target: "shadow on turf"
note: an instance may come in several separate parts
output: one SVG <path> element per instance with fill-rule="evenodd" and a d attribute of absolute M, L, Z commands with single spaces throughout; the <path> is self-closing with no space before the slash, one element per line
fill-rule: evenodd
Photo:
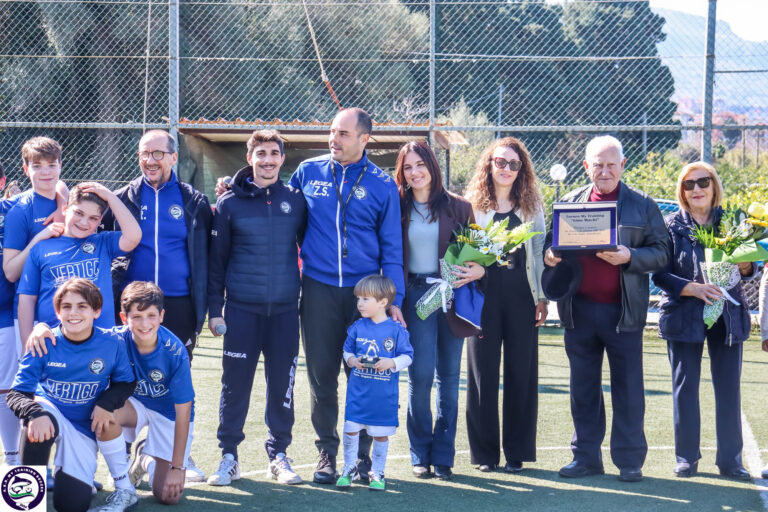
<path fill-rule="evenodd" d="M 502 472 L 457 474 L 450 483 L 436 480 L 389 479 L 387 492 L 372 492 L 357 481 L 350 490 L 337 490 L 334 486 L 308 483 L 296 486 L 281 485 L 267 480 L 243 478 L 230 487 L 195 486 L 185 490 L 184 510 L 210 510 L 235 506 L 244 506 L 251 510 L 272 509 L 279 506 L 289 509 L 335 510 L 365 503 L 367 507 L 402 505 L 412 510 L 458 509 L 471 507 L 475 509 L 498 510 L 511 506 L 523 506 L 527 510 L 649 510 L 722 510 L 724 506 L 731 510 L 759 510 L 761 506 L 759 494 L 745 491 L 753 488 L 750 483 L 735 483 L 726 481 L 714 474 L 700 473 L 697 478 L 688 480 L 646 477 L 641 483 L 626 483 L 618 481 L 615 474 L 575 479 L 560 478 L 556 471 L 528 469 L 518 475 L 509 475 Z M 141 501 L 148 505 L 151 499 Z"/>

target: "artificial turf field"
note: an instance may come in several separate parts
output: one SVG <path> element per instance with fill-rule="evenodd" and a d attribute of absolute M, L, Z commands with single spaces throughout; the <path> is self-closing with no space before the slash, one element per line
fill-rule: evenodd
<path fill-rule="evenodd" d="M 604 361 L 604 384 L 608 417 L 608 429 L 603 452 L 607 475 L 568 481 L 558 476 L 557 470 L 572 459 L 569 445 L 573 429 L 569 409 L 569 370 L 560 333 L 540 335 L 538 444 L 537 463 L 526 463 L 524 472 L 513 476 L 502 472 L 480 473 L 470 463 L 464 416 L 466 375 L 463 363 L 460 389 L 457 449 L 453 481 L 419 480 L 412 477 L 405 421 L 407 378 L 404 371 L 400 379 L 400 430 L 391 440 L 386 470 L 387 492 L 375 494 L 360 484 L 345 492 L 310 482 L 317 457 L 309 414 L 309 388 L 302 354 L 295 389 L 296 420 L 293 441 L 288 454 L 294 461 L 293 467 L 307 482 L 296 486 L 284 486 L 266 478 L 267 457 L 263 446 L 266 430 L 264 423 L 264 374 L 261 365 L 257 371 L 245 439 L 239 450 L 242 479 L 225 488 L 194 483 L 186 488 L 178 510 L 212 512 L 218 510 L 339 510 L 343 509 L 416 510 L 507 510 L 630 511 L 635 510 L 768 511 L 761 495 L 764 483 L 759 477 L 762 461 L 768 460 L 768 354 L 761 351 L 758 338 L 754 335 L 745 346 L 742 380 L 742 405 L 745 422 L 744 466 L 759 478 L 752 482 L 736 482 L 719 477 L 715 464 L 714 403 L 706 350 L 702 370 L 701 402 L 702 416 L 702 456 L 698 476 L 690 479 L 676 478 L 672 472 L 674 465 L 670 372 L 665 344 L 650 331 L 645 340 L 644 357 L 646 402 L 645 430 L 650 448 L 643 471 L 646 479 L 639 483 L 619 483 L 607 449 L 610 432 L 610 390 L 607 367 Z M 220 339 L 201 337 L 192 366 L 197 399 L 193 457 L 207 475 L 216 470 L 221 455 L 216 442 L 222 353 Z M 170 510 L 154 501 L 145 481 L 140 487 L 140 510 Z M 111 483 L 102 458 L 97 476 L 111 490 Z M 343 404 L 345 378 L 340 378 L 339 395 Z M 102 491 L 92 504 L 102 503 L 106 494 Z"/>

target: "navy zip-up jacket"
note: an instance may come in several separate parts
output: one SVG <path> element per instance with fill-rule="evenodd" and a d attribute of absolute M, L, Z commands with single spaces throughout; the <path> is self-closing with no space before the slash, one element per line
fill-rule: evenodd
<path fill-rule="evenodd" d="M 703 320 L 704 301 L 699 298 L 679 295 L 689 282 L 704 283 L 703 273 L 705 262 L 704 247 L 693 237 L 692 230 L 697 224 L 687 212 L 681 210 L 665 218 L 670 240 L 669 261 L 664 269 L 654 273 L 652 277 L 653 283 L 662 290 L 662 300 L 660 305 L 659 336 L 665 340 L 677 342 L 704 343 L 706 332 L 706 326 Z M 728 292 L 740 305 L 732 304 L 729 300 L 725 300 L 722 318 L 725 323 L 726 333 L 725 343 L 729 345 L 745 341 L 750 335 L 750 315 L 742 293 L 742 286 L 740 282 Z M 722 208 L 715 208 L 712 225 L 719 225 L 722 214 Z M 742 276 L 742 280 L 748 280 L 755 276 L 755 266 L 751 276 Z"/>
<path fill-rule="evenodd" d="M 404 295 L 403 256 L 399 193 L 393 179 L 369 160 L 365 151 L 360 161 L 343 167 L 328 155 L 306 160 L 300 164 L 290 180 L 290 185 L 303 191 L 308 206 L 308 223 L 301 251 L 304 273 L 311 278 L 326 284 L 339 287 L 352 287 L 365 276 L 381 272 L 393 281 L 397 290 L 395 305 L 400 306 Z M 343 203 L 349 198 L 346 208 L 347 232 L 347 257 L 343 253 L 343 232 L 342 209 L 334 182 L 335 175 Z M 353 186 L 365 168 L 365 173 L 353 192 Z"/>
<path fill-rule="evenodd" d="M 196 332 L 200 333 L 207 314 L 207 290 L 208 252 L 210 233 L 213 214 L 207 197 L 188 184 L 177 180 L 177 185 L 180 189 L 184 221 L 186 228 L 186 254 L 189 266 L 188 290 L 195 307 Z M 131 212 L 136 220 L 140 222 L 142 205 L 141 190 L 145 177 L 141 176 L 114 192 Z M 130 256 L 113 261 L 112 274 L 116 303 L 125 285 L 126 273 L 130 260 Z M 120 231 L 120 227 L 108 208 L 102 220 L 102 230 Z M 158 233 L 158 249 L 162 258 L 162 233 Z M 118 305 L 115 311 L 119 311 Z"/>
<path fill-rule="evenodd" d="M 230 189 L 218 199 L 215 209 L 209 261 L 208 303 L 210 318 L 221 317 L 226 295 L 226 303 L 264 316 L 298 309 L 300 282 L 298 266 L 298 248 L 306 223 L 306 204 L 301 191 L 285 185 L 279 180 L 264 189 L 251 183 L 252 167 L 245 167 L 237 172 L 232 181 Z"/>

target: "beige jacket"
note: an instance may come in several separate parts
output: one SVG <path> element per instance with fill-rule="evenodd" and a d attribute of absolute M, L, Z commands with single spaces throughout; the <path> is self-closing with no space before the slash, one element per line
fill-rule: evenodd
<path fill-rule="evenodd" d="M 544 267 L 543 256 L 543 249 L 545 238 L 546 228 L 543 210 L 540 208 L 532 218 L 526 218 L 520 210 L 516 209 L 514 213 L 524 223 L 529 222 L 533 222 L 533 231 L 543 233 L 533 237 L 525 242 L 526 258 L 526 272 L 534 303 L 540 302 L 548 302 L 542 289 L 541 278 Z M 484 227 L 492 220 L 496 212 L 492 210 L 485 212 L 474 210 L 476 223 Z"/>

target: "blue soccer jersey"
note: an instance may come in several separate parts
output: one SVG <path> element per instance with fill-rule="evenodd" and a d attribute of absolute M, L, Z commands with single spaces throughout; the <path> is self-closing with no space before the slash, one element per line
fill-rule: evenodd
<path fill-rule="evenodd" d="M 56 210 L 56 201 L 40 195 L 32 191 L 28 191 L 20 195 L 14 207 L 10 209 L 4 220 L 5 228 L 4 248 L 12 249 L 20 251 L 24 250 L 33 237 L 45 228 L 42 222 Z M 15 293 L 12 306 L 13 318 L 17 318 L 18 291 Z"/>
<path fill-rule="evenodd" d="M 49 344 L 47 353 L 39 358 L 28 352 L 21 360 L 12 388 L 17 391 L 36 394 L 45 397 L 55 405 L 63 415 L 81 432 L 94 440 L 96 435 L 91 431 L 91 414 L 98 398 L 111 382 L 134 382 L 134 376 L 122 338 L 107 330 L 95 327 L 92 336 L 84 342 L 76 343 L 65 338 L 59 328 L 55 328 L 53 332 L 56 338 L 56 345 Z"/>
<path fill-rule="evenodd" d="M 4 272 L 0 272 L 0 328 L 9 327 L 13 325 L 14 311 L 13 307 L 15 291 L 15 285 L 7 280 Z M 4 238 L 6 221 L 6 217 L 10 210 L 21 200 L 23 196 L 29 195 L 32 192 L 27 192 L 8 199 L 0 199 L 0 255 L 4 244 Z"/>
<path fill-rule="evenodd" d="M 163 415 L 171 421 L 175 420 L 175 405 L 187 403 L 195 400 L 188 355 L 184 344 L 169 330 L 161 326 L 158 331 L 157 347 L 150 354 L 141 354 L 133 339 L 131 331 L 125 325 L 112 330 L 124 339 L 129 359 L 132 365 L 137 384 L 133 397 L 138 400 L 147 408 Z M 194 421 L 194 408 L 189 420 Z"/>
<path fill-rule="evenodd" d="M 105 328 L 113 328 L 115 320 L 111 273 L 111 264 L 113 259 L 125 253 L 119 249 L 120 232 L 103 232 L 84 238 L 75 238 L 63 236 L 42 241 L 32 248 L 24 266 L 17 293 L 37 296 L 36 319 L 52 326 L 59 324 L 53 305 L 53 297 L 58 287 L 67 280 L 74 277 L 85 278 L 93 282 L 101 291 L 103 298 L 103 306 L 100 316 L 94 321 L 94 325 Z"/>
<path fill-rule="evenodd" d="M 393 369 L 382 372 L 372 369 L 361 369 L 353 368 L 348 381 L 345 412 L 345 419 L 364 425 L 379 426 L 398 426 L 398 404 L 399 372 Z M 367 318 L 362 318 L 349 326 L 343 352 L 355 354 L 357 358 L 365 355 L 379 357 L 394 358 L 403 355 L 413 358 L 413 351 L 407 330 L 403 326 L 389 319 L 377 324 Z"/>

